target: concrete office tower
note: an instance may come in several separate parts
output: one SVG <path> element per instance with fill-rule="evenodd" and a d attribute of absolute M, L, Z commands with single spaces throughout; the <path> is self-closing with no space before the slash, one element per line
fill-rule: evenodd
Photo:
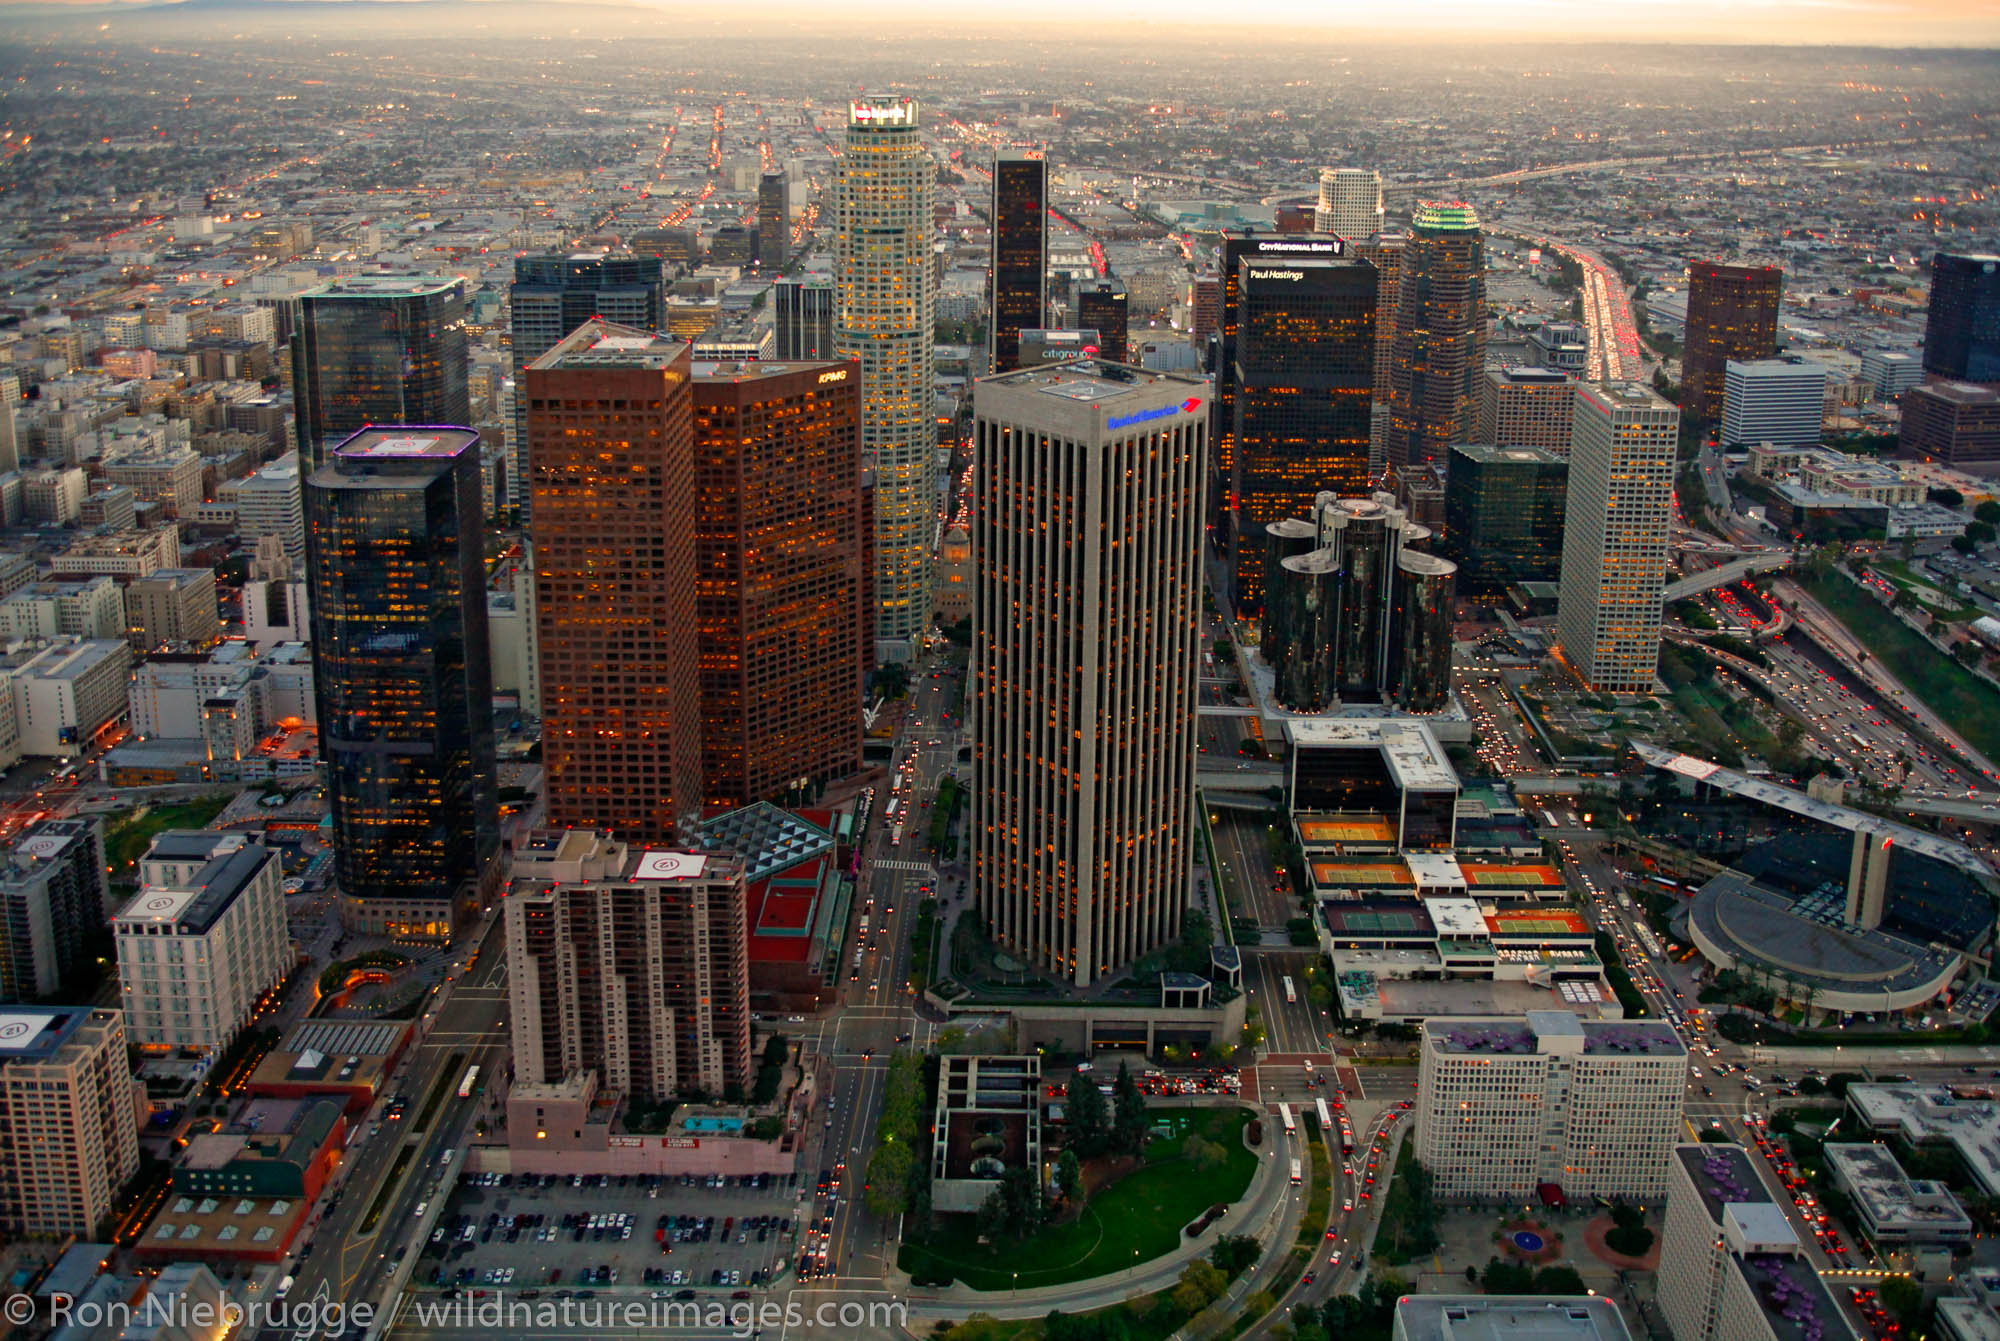
<path fill-rule="evenodd" d="M 139 1168 L 138 1116 L 121 1012 L 78 1006 L 13 1006 L 0 1009 L 0 1230 L 13 1236 L 94 1237 L 107 1232 L 116 1195 Z"/>
<path fill-rule="evenodd" d="M 853 363 L 694 365 L 695 450 L 700 498 L 695 579 L 699 647 L 705 800 L 735 806 L 777 797 L 802 781 L 816 786 L 859 769 L 864 648 L 872 632 L 863 564 L 864 516 L 859 465 L 859 375 Z"/>
<path fill-rule="evenodd" d="M 1390 373 L 1392 392 L 1384 465 L 1394 469 L 1445 462 L 1452 445 L 1470 440 L 1473 433 L 1487 337 L 1486 292 L 1483 235 L 1475 210 L 1463 202 L 1421 202 L 1416 209 L 1398 284 L 1398 319 Z"/>
<path fill-rule="evenodd" d="M 248 1022 L 263 994 L 280 985 L 292 964 L 280 855 L 242 834 L 170 829 L 156 836 L 142 864 L 141 888 L 113 922 L 119 977 L 130 1042 L 143 1049 L 177 1048 L 212 1054 L 225 1050 Z"/>
<path fill-rule="evenodd" d="M 783 170 L 762 173 L 758 187 L 757 259 L 760 269 L 773 273 L 784 265 L 789 255 L 792 229 L 789 177 Z"/>
<path fill-rule="evenodd" d="M 364 430 L 338 446 L 305 483 L 315 698 L 330 801 L 335 867 L 346 925 L 371 934 L 442 940 L 496 888 L 499 880 L 498 788 L 477 432 L 463 427 L 401 427 Z"/>
<path fill-rule="evenodd" d="M 694 579 L 698 488 L 693 446 L 691 360 L 687 345 L 615 323 L 590 322 L 536 360 L 525 372 L 532 499 L 528 531 L 534 557 L 536 634 L 540 660 L 546 815 L 553 826 L 609 830 L 629 842 L 667 844 L 692 831 L 701 809 L 701 736 Z"/>
<path fill-rule="evenodd" d="M 1371 264 L 1348 258 L 1305 258 L 1270 261 L 1247 256 L 1237 260 L 1237 327 L 1233 372 L 1236 451 L 1230 484 L 1234 607 L 1240 615 L 1254 615 L 1263 605 L 1265 561 L 1264 529 L 1269 523 L 1308 512 L 1321 492 L 1357 497 L 1366 492 L 1370 478 L 1370 419 L 1375 352 L 1376 274 Z"/>
<path fill-rule="evenodd" d="M 1107 360 L 1122 363 L 1127 361 L 1129 330 L 1129 299 L 1124 285 L 1115 278 L 1107 278 L 1082 282 L 1076 292 L 1078 329 L 1098 331 L 1100 356 Z"/>
<path fill-rule="evenodd" d="M 511 449 L 506 472 L 507 505 L 517 508 L 528 506 L 530 471 L 526 457 L 526 397 L 518 394 L 527 366 L 589 320 L 600 319 L 654 333 L 665 329 L 665 268 L 658 256 L 587 251 L 570 254 L 529 255 L 516 258 L 514 279 L 510 291 L 512 369 L 517 390 L 513 408 Z"/>
<path fill-rule="evenodd" d="M 1825 413 L 1826 365 L 1793 356 L 1746 362 L 1731 360 L 1725 364 L 1723 416 L 1719 436 L 1724 448 L 1768 443 L 1777 447 L 1817 446 Z"/>
<path fill-rule="evenodd" d="M 1373 169 L 1349 168 L 1321 170 L 1317 205 L 1313 218 L 1314 232 L 1335 235 L 1355 244 L 1381 231 L 1384 218 L 1381 176 Z"/>
<path fill-rule="evenodd" d="M 1928 375 L 1948 380 L 1990 385 L 2000 383 L 2000 254 L 1951 254 L 1942 252 L 1934 254 L 1922 370 Z"/>
<path fill-rule="evenodd" d="M 522 1085 L 557 1083 L 587 1070 L 597 1072 L 600 1085 L 635 1099 L 663 1102 L 697 1093 L 718 1097 L 751 1077 L 745 870 L 740 863 L 701 853 L 633 848 L 601 832 L 571 829 L 534 831 L 522 848 L 528 859 L 560 873 L 544 886 L 511 892 L 504 903 L 515 1080 Z"/>
<path fill-rule="evenodd" d="M 1768 359 L 1776 353 L 1778 316 L 1783 277 L 1782 269 L 1774 266 L 1741 266 L 1700 260 L 1690 265 L 1682 376 L 1684 410 L 1706 423 L 1718 422 L 1724 411 L 1725 369 L 1729 360 L 1748 361 Z"/>
<path fill-rule="evenodd" d="M 1021 330 L 1048 328 L 1048 169 L 1039 151 L 1015 151 L 997 153 L 992 172 L 990 295 L 991 302 L 990 367 L 993 372 L 1007 372 L 1019 367 L 1019 338 Z"/>
<path fill-rule="evenodd" d="M 24 831 L 11 854 L 0 865 L 0 1003 L 57 995 L 64 983 L 82 968 L 96 940 L 108 925 L 106 860 L 100 820 L 93 818 L 40 820 Z"/>
<path fill-rule="evenodd" d="M 1214 395 L 1211 403 L 1209 508 L 1211 519 L 1225 541 L 1229 538 L 1228 523 L 1234 507 L 1235 448 L 1237 431 L 1237 345 L 1240 334 L 1242 261 L 1248 259 L 1271 264 L 1294 260 L 1341 258 L 1346 254 L 1346 244 L 1336 236 L 1315 234 L 1223 234 L 1217 328 L 1207 348 L 1208 365 L 1214 375 Z"/>
<path fill-rule="evenodd" d="M 1656 673 L 1672 511 L 1673 474 L 1679 434 L 1679 409 L 1639 383 L 1606 383 L 1578 388 L 1566 500 L 1557 624 L 1558 656 L 1597 692 L 1647 693 Z"/>
<path fill-rule="evenodd" d="M 1560 580 L 1568 484 L 1567 446 L 1563 456 L 1533 447 L 1496 448 L 1481 443 L 1454 447 L 1447 479 L 1443 548 L 1460 563 L 1460 583 L 1468 594 L 1495 595 L 1520 582 Z"/>
<path fill-rule="evenodd" d="M 1543 367 L 1486 368 L 1481 377 L 1479 408 L 1474 435 L 1475 442 L 1497 446 L 1534 448 L 1565 457 L 1570 448 L 1575 384 L 1565 372 Z"/>
<path fill-rule="evenodd" d="M 980 913 L 1005 951 L 1066 983 L 1087 987 L 1177 936 L 1188 896 L 1201 593 L 1199 561 L 1208 418 L 1205 380 L 1086 361 L 997 376 L 975 384 L 975 581 L 970 719 L 973 733 L 972 890 Z"/>
<path fill-rule="evenodd" d="M 362 275 L 338 280 L 298 297 L 292 345 L 293 385 L 300 466 L 305 476 L 320 466 L 332 448 L 366 426 L 389 424 L 466 424 L 470 419 L 466 332 L 467 298 L 464 280 L 424 276 Z"/>
<path fill-rule="evenodd" d="M 1588 1021 L 1567 1010 L 1546 1010 L 1515 1017 L 1434 1018 L 1423 1024 L 1416 1111 L 1416 1155 L 1433 1174 L 1439 1194 L 1533 1200 L 1544 1185 L 1555 1185 L 1572 1202 L 1603 1198 L 1654 1198 L 1666 1191 L 1668 1155 L 1681 1129 L 1688 1059 L 1686 1046 L 1666 1021 Z"/>
<path fill-rule="evenodd" d="M 1676 1341 L 1853 1341 L 1856 1335 L 1799 1238 L 1787 1210 L 1767 1190 L 1753 1154 L 1735 1143 L 1675 1144 L 1666 1160 L 1666 1213 L 1656 1282 L 1660 1307 Z"/>
<path fill-rule="evenodd" d="M 862 379 L 862 457 L 875 479 L 874 587 L 876 660 L 911 661 L 930 625 L 931 574 L 937 505 L 935 469 L 933 205 L 936 164 L 919 134 L 919 105 L 907 97 L 854 100 L 833 194 L 836 263 L 835 358 L 858 360 Z"/>
<path fill-rule="evenodd" d="M 778 279 L 773 291 L 775 343 L 775 359 L 786 362 L 827 360 L 833 358 L 834 286 L 830 280 L 816 277 Z"/>

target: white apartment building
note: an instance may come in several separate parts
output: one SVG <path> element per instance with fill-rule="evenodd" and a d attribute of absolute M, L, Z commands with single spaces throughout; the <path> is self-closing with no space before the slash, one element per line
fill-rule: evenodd
<path fill-rule="evenodd" d="M 37 583 L 0 599 L 0 641 L 45 640 L 61 636 L 88 639 L 120 638 L 125 635 L 125 604 L 119 587 L 110 577 L 98 576 L 85 581 Z"/>
<path fill-rule="evenodd" d="M 1680 419 L 1679 409 L 1639 382 L 1580 386 L 1576 391 L 1556 627 L 1561 658 L 1597 692 L 1644 693 L 1651 690 L 1657 668 Z"/>
<path fill-rule="evenodd" d="M 1812 445 L 1819 441 L 1825 410 L 1827 370 L 1825 365 L 1793 357 L 1748 361 L 1729 360 L 1725 365 L 1723 421 L 1719 439 L 1725 448 L 1765 441 L 1779 446 Z"/>
<path fill-rule="evenodd" d="M 54 526 L 66 526 L 78 522 L 88 490 L 88 478 L 80 467 L 33 470 L 23 474 L 25 516 L 30 520 Z"/>
<path fill-rule="evenodd" d="M 112 923 L 129 1041 L 143 1050 L 179 1048 L 211 1053 L 227 1048 L 248 1021 L 261 996 L 283 980 L 291 961 L 280 856 L 243 833 L 172 830 L 159 833 L 141 865 L 141 889 Z"/>
<path fill-rule="evenodd" d="M 83 1007 L 0 1006 L 0 1230 L 16 1235 L 93 1237 L 111 1212 L 115 1195 L 137 1170 L 139 1161 L 137 1087 L 129 1067 L 121 1012 Z"/>
<path fill-rule="evenodd" d="M 100 574 L 129 579 L 147 576 L 161 568 L 178 566 L 180 559 L 178 526 L 170 523 L 155 527 L 81 537 L 50 561 L 56 577 Z"/>
<path fill-rule="evenodd" d="M 1665 1162 L 1667 1211 L 1655 1291 L 1676 1341 L 1790 1341 L 1806 1336 L 1822 1341 L 1854 1341 L 1855 1334 L 1801 1246 L 1790 1220 L 1767 1188 L 1753 1158 L 1738 1144 L 1675 1144 Z"/>
<path fill-rule="evenodd" d="M 131 724 L 134 734 L 144 740 L 194 740 L 203 736 L 204 706 L 220 700 L 239 700 L 253 737 L 261 737 L 287 719 L 314 720 L 310 653 L 301 643 L 276 644 L 263 653 L 253 653 L 246 644 L 232 641 L 219 646 L 206 661 L 147 660 L 133 670 L 130 691 Z"/>
<path fill-rule="evenodd" d="M 266 535 L 277 535 L 285 553 L 295 565 L 304 562 L 304 521 L 300 470 L 297 452 L 283 454 L 249 476 L 218 485 L 217 499 L 235 505 L 237 533 L 248 547 Z"/>
<path fill-rule="evenodd" d="M 1444 1196 L 1532 1199 L 1544 1185 L 1556 1185 L 1570 1199 L 1595 1197 L 1657 1198 L 1666 1188 L 1666 1159 L 1681 1129 L 1687 1062 L 1687 1047 L 1664 1020 L 1587 1021 L 1568 1011 L 1550 1010 L 1513 1017 L 1442 1018 L 1425 1021 L 1415 1122 L 1418 1157 L 1435 1176 L 1437 1191 Z"/>

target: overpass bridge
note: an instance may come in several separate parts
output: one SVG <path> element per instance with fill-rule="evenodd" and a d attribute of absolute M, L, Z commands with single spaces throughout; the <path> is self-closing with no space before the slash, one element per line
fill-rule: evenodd
<path fill-rule="evenodd" d="M 1745 556 L 1684 577 L 1664 588 L 1663 599 L 1670 602 L 1735 582 L 1754 573 L 1780 570 L 1791 564 L 1790 552 L 1765 552 Z"/>
<path fill-rule="evenodd" d="M 1285 775 L 1282 765 L 1265 761 L 1244 761 L 1224 766 L 1198 766 L 1196 780 L 1197 786 L 1205 792 L 1219 792 L 1228 791 L 1261 793 L 1274 786 L 1283 786 Z"/>

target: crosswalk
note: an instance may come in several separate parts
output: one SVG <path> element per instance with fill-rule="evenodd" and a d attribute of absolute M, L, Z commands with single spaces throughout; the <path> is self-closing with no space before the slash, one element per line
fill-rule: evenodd
<path fill-rule="evenodd" d="M 934 879 L 936 878 L 936 870 L 931 864 L 894 859 L 878 859 L 870 863 L 872 869 L 878 870 L 912 872 L 922 874 Z"/>

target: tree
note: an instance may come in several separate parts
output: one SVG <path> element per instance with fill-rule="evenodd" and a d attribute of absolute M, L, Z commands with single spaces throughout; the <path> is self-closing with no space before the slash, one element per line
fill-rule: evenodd
<path fill-rule="evenodd" d="M 1145 1101 L 1125 1064 L 1121 1062 L 1114 1086 L 1114 1110 L 1111 1139 L 1113 1150 L 1134 1155 L 1142 1153 L 1147 1138 L 1148 1122 Z"/>
<path fill-rule="evenodd" d="M 1984 521 L 1975 521 L 1966 526 L 1965 535 L 1979 545 L 1992 543 L 2000 531 L 1996 531 L 1995 526 Z"/>
<path fill-rule="evenodd" d="M 870 1159 L 866 1170 L 864 1200 L 871 1214 L 883 1219 L 901 1213 L 908 1209 L 908 1184 L 914 1164 L 914 1153 L 909 1145 L 901 1141 L 890 1140 L 879 1145 Z"/>
<path fill-rule="evenodd" d="M 1086 1074 L 1076 1077 L 1067 1094 L 1067 1115 L 1069 1130 L 1069 1145 L 1083 1158 L 1091 1158 L 1104 1154 L 1110 1146 L 1111 1117 L 1108 1102 L 1091 1075 Z"/>
<path fill-rule="evenodd" d="M 1226 1153 L 1219 1144 L 1205 1139 L 1197 1133 L 1191 1133 L 1182 1144 L 1182 1157 L 1202 1169 L 1210 1169 L 1221 1163 Z"/>
<path fill-rule="evenodd" d="M 2000 526 L 2000 503 L 1989 499 L 1978 504 L 1973 513 L 1976 520 L 1989 525 Z"/>
<path fill-rule="evenodd" d="M 1553 1266 L 1535 1273 L 1533 1293 L 1548 1295 L 1579 1296 L 1587 1293 L 1587 1288 L 1579 1273 L 1570 1266 Z"/>
<path fill-rule="evenodd" d="M 1884 1308 L 1900 1322 L 1905 1334 L 1913 1334 L 1923 1314 L 1925 1301 L 1923 1288 L 1908 1276 L 1892 1275 L 1883 1277 L 1878 1287 L 1880 1300 Z"/>
<path fill-rule="evenodd" d="M 998 1187 L 988 1196 L 981 1209 L 981 1216 L 998 1234 L 1018 1238 L 1026 1235 L 1042 1225 L 1047 1213 L 1035 1172 L 1021 1167 L 1009 1167 L 1002 1176 Z"/>
<path fill-rule="evenodd" d="M 1256 1262 L 1259 1252 L 1259 1243 L 1254 1237 L 1247 1235 L 1224 1235 L 1219 1238 L 1211 1250 L 1210 1260 L 1229 1277 L 1233 1278 Z"/>
<path fill-rule="evenodd" d="M 1075 1150 L 1065 1148 L 1057 1161 L 1056 1180 L 1058 1188 L 1065 1200 L 1074 1203 L 1079 1202 L 1084 1185 L 1081 1162 Z"/>
<path fill-rule="evenodd" d="M 1190 1315 L 1198 1312 L 1225 1292 L 1228 1282 L 1221 1270 L 1207 1260 L 1197 1259 L 1189 1262 L 1180 1274 L 1179 1283 L 1172 1292 L 1172 1299 L 1177 1308 Z"/>
<path fill-rule="evenodd" d="M 1977 547 L 1973 541 L 1964 535 L 1951 537 L 1950 544 L 1955 551 L 1963 555 L 1971 555 L 1976 551 Z"/>

